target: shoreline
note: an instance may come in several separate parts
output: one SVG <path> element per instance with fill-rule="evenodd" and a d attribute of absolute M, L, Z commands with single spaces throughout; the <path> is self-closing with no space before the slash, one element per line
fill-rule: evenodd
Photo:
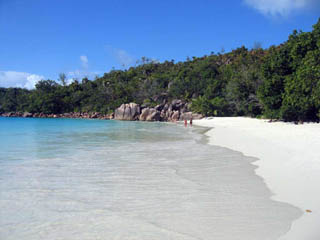
<path fill-rule="evenodd" d="M 8 113 L 4 113 L 0 114 L 0 117 L 15 118 L 60 118 L 81 119 L 93 119 L 108 120 L 113 119 L 113 114 L 104 114 L 97 112 L 75 112 L 56 114 L 35 113 L 23 112 L 10 112 Z"/>
<path fill-rule="evenodd" d="M 293 222 L 290 230 L 283 236 L 278 239 L 283 240 L 300 240 L 302 239 L 315 240 L 319 239 L 320 231 L 318 228 L 320 220 L 320 192 L 317 185 L 320 181 L 320 139 L 319 135 L 320 128 L 320 124 L 315 123 L 311 123 L 300 125 L 296 125 L 292 123 L 276 122 L 269 123 L 268 120 L 263 120 L 240 117 L 216 117 L 212 119 L 195 120 L 194 125 L 206 127 L 211 127 L 212 129 L 205 133 L 209 138 L 209 144 L 224 147 L 241 152 L 246 156 L 255 157 L 259 159 L 251 164 L 258 166 L 255 172 L 264 179 L 267 186 L 273 194 L 272 199 L 281 202 L 285 202 L 293 205 L 301 209 L 304 213 L 300 218 Z"/>

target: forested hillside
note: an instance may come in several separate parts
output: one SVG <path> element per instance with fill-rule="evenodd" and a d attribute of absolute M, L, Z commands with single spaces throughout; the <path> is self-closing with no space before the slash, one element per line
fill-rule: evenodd
<path fill-rule="evenodd" d="M 192 103 L 191 110 L 209 116 L 244 116 L 263 117 L 288 121 L 319 121 L 320 117 L 320 20 L 313 27 L 313 32 L 302 32 L 294 31 L 284 43 L 278 46 L 272 46 L 268 49 L 257 48 L 249 50 L 244 46 L 227 53 L 214 53 L 201 57 L 193 57 L 183 62 L 166 61 L 162 63 L 155 62 L 143 57 L 139 65 L 125 70 L 113 70 L 94 80 L 83 79 L 75 81 L 68 86 L 65 82 L 65 76 L 61 73 L 59 82 L 51 80 L 42 80 L 36 84 L 36 89 L 30 90 L 15 88 L 0 88 L 0 112 L 62 113 L 67 112 L 97 112 L 106 113 L 111 112 L 123 103 L 133 102 L 147 106 L 154 106 L 167 100 L 180 99 Z"/>

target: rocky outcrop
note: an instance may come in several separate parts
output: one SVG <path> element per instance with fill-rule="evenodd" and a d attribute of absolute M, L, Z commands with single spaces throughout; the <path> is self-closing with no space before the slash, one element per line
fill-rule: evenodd
<path fill-rule="evenodd" d="M 168 103 L 164 101 L 163 103 L 158 105 L 153 108 L 148 107 L 144 107 L 140 116 L 139 115 L 139 120 L 142 121 L 180 121 L 194 119 L 200 119 L 204 117 L 201 114 L 197 114 L 193 113 L 189 110 L 190 108 L 190 102 L 189 104 L 181 100 L 176 99 Z"/>
<path fill-rule="evenodd" d="M 113 119 L 113 114 L 102 114 L 97 112 L 89 113 L 84 113 L 78 112 L 72 113 L 54 114 L 36 113 L 32 113 L 24 112 L 26 113 L 16 112 L 9 112 L 11 113 L 6 113 L 0 114 L 0 116 L 5 117 L 16 117 L 35 118 L 76 118 L 93 119 L 97 119 L 106 120 Z"/>
<path fill-rule="evenodd" d="M 106 120 L 110 119 L 123 120 L 136 121 L 134 120 L 147 121 L 181 121 L 193 119 L 201 119 L 203 116 L 200 114 L 191 113 L 189 104 L 181 100 L 176 99 L 170 102 L 164 101 L 160 104 L 154 107 L 146 106 L 140 106 L 135 103 L 122 104 L 119 108 L 116 109 L 114 114 L 103 114 L 96 112 L 90 112 L 92 113 L 84 112 L 78 112 L 58 114 L 54 114 L 19 112 L 13 112 L 0 114 L 0 116 L 5 117 L 23 117 L 27 118 L 31 117 L 36 118 L 74 118 L 97 119 L 102 119 Z"/>
<path fill-rule="evenodd" d="M 119 120 L 128 120 L 132 121 L 137 120 L 139 119 L 140 111 L 140 107 L 138 104 L 134 103 L 131 103 L 127 104 L 122 104 L 120 107 L 115 110 L 114 119 Z"/>
<path fill-rule="evenodd" d="M 173 111 L 171 115 L 168 119 L 170 121 L 178 121 L 179 119 L 180 113 L 177 109 L 176 111 Z"/>
<path fill-rule="evenodd" d="M 142 112 L 138 119 L 141 121 L 180 121 L 194 119 L 200 119 L 204 117 L 200 114 L 192 113 L 190 110 L 190 103 L 187 103 L 181 100 L 176 99 L 169 102 L 163 101 L 163 103 L 156 106 L 154 108 L 142 106 Z"/>
<path fill-rule="evenodd" d="M 142 111 L 141 115 L 139 116 L 139 120 L 142 121 L 160 121 L 161 117 L 160 115 L 160 111 L 159 111 L 155 108 L 144 108 Z"/>
<path fill-rule="evenodd" d="M 172 100 L 171 105 L 172 110 L 180 110 L 184 108 L 185 104 L 186 103 L 181 100 L 179 100 L 175 99 L 177 100 Z"/>

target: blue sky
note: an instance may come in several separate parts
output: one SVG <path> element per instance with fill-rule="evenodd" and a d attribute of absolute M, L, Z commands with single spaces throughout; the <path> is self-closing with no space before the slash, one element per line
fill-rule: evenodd
<path fill-rule="evenodd" d="M 9 87 L 19 86 L 28 88 L 32 88 L 37 81 L 43 78 L 56 80 L 59 73 L 66 73 L 69 79 L 76 78 L 80 79 L 85 76 L 91 78 L 109 71 L 114 67 L 117 69 L 130 66 L 143 56 L 161 61 L 168 60 L 183 61 L 189 56 L 202 56 L 211 52 L 228 51 L 244 45 L 250 49 L 257 41 L 265 48 L 285 41 L 290 33 L 295 29 L 309 32 L 320 16 L 320 5 L 318 0 L 237 0 L 222 1 L 214 0 L 163 0 L 159 1 L 135 0 L 23 0 L 0 0 L 0 86 Z"/>

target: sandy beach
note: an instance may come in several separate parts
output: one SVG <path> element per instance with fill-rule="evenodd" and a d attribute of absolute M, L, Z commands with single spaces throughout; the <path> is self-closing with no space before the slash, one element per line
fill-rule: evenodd
<path fill-rule="evenodd" d="M 229 148 L 233 150 L 239 151 L 246 155 L 258 158 L 259 160 L 253 163 L 258 166 L 255 173 L 262 177 L 274 195 L 271 198 L 277 201 L 289 203 L 301 209 L 304 213 L 301 218 L 293 222 L 292 226 L 289 232 L 280 238 L 282 240 L 316 240 L 320 239 L 320 192 L 319 188 L 320 178 L 320 124 L 314 123 L 309 123 L 296 125 L 291 123 L 277 122 L 270 123 L 266 120 L 262 120 L 240 117 L 227 117 L 223 118 L 215 118 L 199 120 L 194 121 L 194 124 L 199 126 L 212 127 L 212 129 L 206 133 L 209 138 L 210 144 Z"/>

